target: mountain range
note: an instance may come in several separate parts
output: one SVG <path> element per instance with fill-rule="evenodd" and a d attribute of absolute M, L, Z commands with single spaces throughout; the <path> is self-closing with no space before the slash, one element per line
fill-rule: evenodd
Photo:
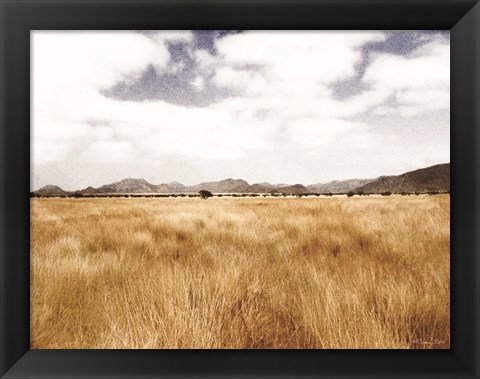
<path fill-rule="evenodd" d="M 285 184 L 257 183 L 251 185 L 243 179 L 235 179 L 229 178 L 221 181 L 205 182 L 195 185 L 187 186 L 177 182 L 165 183 L 156 185 L 150 183 L 144 179 L 135 179 L 129 178 L 113 183 L 104 185 L 97 188 L 89 187 L 78 191 L 68 192 L 55 185 L 48 185 L 34 192 L 38 196 L 53 196 L 77 194 L 88 195 L 114 194 L 165 193 L 196 193 L 201 190 L 206 190 L 216 193 L 278 193 L 297 194 L 320 193 L 345 193 L 349 192 L 362 193 L 382 193 L 386 192 L 403 193 L 450 192 L 450 162 L 408 172 L 395 176 L 383 176 L 372 179 L 353 179 L 313 184 L 306 186 L 299 184 Z"/>

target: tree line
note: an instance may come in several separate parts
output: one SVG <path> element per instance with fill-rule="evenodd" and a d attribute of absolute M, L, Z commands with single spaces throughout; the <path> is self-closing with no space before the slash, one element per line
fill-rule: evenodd
<path fill-rule="evenodd" d="M 150 198 L 171 198 L 182 197 L 207 199 L 211 197 L 284 197 L 291 196 L 300 198 L 303 197 L 313 197 L 346 195 L 347 197 L 360 196 L 380 195 L 384 196 L 399 195 L 405 196 L 425 194 L 431 195 L 450 194 L 449 191 L 408 192 L 395 192 L 387 191 L 379 193 L 370 193 L 350 191 L 342 193 L 333 193 L 329 192 L 325 193 L 303 193 L 299 194 L 283 193 L 213 193 L 209 191 L 203 190 L 198 193 L 178 193 L 146 194 L 136 194 L 132 193 L 128 194 L 84 194 L 80 192 L 76 192 L 67 194 L 44 195 L 33 192 L 30 193 L 30 197 L 35 198 L 45 197 L 66 198 Z"/>

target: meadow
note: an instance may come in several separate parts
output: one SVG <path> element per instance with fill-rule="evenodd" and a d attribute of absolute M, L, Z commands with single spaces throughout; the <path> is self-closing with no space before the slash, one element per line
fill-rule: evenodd
<path fill-rule="evenodd" d="M 212 348 L 254 349 L 263 348 L 349 349 L 362 348 L 375 349 L 450 348 L 450 195 L 388 196 L 343 196 L 308 198 L 127 198 L 39 198 L 31 199 L 31 347 L 35 349 Z"/>

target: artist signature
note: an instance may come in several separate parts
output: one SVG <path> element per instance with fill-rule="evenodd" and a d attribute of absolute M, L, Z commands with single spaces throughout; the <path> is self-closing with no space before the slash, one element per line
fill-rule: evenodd
<path fill-rule="evenodd" d="M 420 340 L 413 340 L 412 343 L 415 344 L 433 345 L 443 344 L 447 342 L 446 340 L 439 339 L 435 339 L 433 340 L 428 341 Z"/>

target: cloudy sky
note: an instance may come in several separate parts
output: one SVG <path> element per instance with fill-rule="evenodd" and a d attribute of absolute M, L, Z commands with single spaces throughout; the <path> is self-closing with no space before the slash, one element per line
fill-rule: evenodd
<path fill-rule="evenodd" d="M 32 190 L 52 183 L 68 190 L 101 185 L 126 178 L 143 178 L 155 184 L 176 181 L 189 184 L 228 178 L 242 178 L 251 183 L 259 182 L 312 184 L 336 179 L 365 178 L 398 173 L 450 161 L 450 119 L 449 110 L 450 88 L 450 37 L 448 32 L 420 31 L 360 31 L 356 32 L 322 31 L 204 31 L 58 32 L 36 31 L 31 33 L 32 45 Z"/>

